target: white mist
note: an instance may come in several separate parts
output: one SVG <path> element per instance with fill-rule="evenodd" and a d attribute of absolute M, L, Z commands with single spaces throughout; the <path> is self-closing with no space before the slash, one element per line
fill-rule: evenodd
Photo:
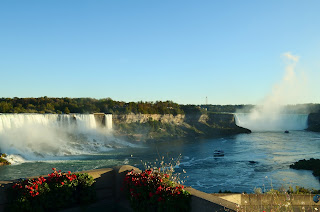
<path fill-rule="evenodd" d="M 273 88 L 271 93 L 257 106 L 248 114 L 241 114 L 240 111 L 237 111 L 236 118 L 236 125 L 249 129 L 253 131 L 273 131 L 296 130 L 302 130 L 307 128 L 307 114 L 285 114 L 284 107 L 288 104 L 293 104 L 300 100 L 305 94 L 306 82 L 306 76 L 302 73 L 297 74 L 295 68 L 296 70 L 296 65 L 299 61 L 299 57 L 291 54 L 292 53 L 288 52 L 283 54 L 286 64 L 285 73 L 283 79 L 277 84 Z"/>

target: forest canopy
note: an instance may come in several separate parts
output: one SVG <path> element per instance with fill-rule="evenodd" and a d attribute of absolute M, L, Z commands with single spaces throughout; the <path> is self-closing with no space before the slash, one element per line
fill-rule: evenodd
<path fill-rule="evenodd" d="M 89 98 L 51 98 L 44 96 L 45 97 L 33 98 L 20 98 L 16 97 L 12 98 L 0 98 L 0 113 L 49 113 L 58 114 L 81 113 L 83 114 L 98 113 L 127 114 L 131 113 L 138 114 L 171 114 L 175 115 L 180 114 L 203 113 L 219 113 L 223 112 L 230 113 L 234 113 L 239 111 L 244 112 L 250 112 L 254 107 L 254 105 L 182 105 L 169 101 L 143 102 L 144 101 L 134 102 L 115 101 L 110 98 L 99 99 Z M 320 104 L 300 104 L 298 105 L 289 105 L 285 107 L 285 113 L 303 113 L 318 112 L 320 109 Z"/>
<path fill-rule="evenodd" d="M 159 101 L 155 102 L 131 102 L 115 101 L 110 98 L 101 99 L 85 98 L 50 98 L 46 97 L 34 98 L 0 98 L 0 113 L 55 113 L 59 114 L 78 113 L 102 113 L 125 114 L 131 113 L 154 114 L 184 114 L 183 110 L 181 110 L 179 105 L 171 101 L 167 101 L 163 102 Z"/>

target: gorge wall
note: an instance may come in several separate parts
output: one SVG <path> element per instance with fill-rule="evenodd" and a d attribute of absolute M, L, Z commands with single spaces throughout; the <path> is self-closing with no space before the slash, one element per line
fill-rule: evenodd
<path fill-rule="evenodd" d="M 113 115 L 113 128 L 115 136 L 123 136 L 131 140 L 142 141 L 163 140 L 183 138 L 189 138 L 214 137 L 237 134 L 240 133 L 250 133 L 250 130 L 237 126 L 235 123 L 234 115 L 225 113 L 209 113 L 207 114 L 180 114 L 176 115 L 168 114 L 160 115 L 162 114 L 137 114 Z"/>
<path fill-rule="evenodd" d="M 320 132 L 320 112 L 316 113 L 310 113 L 308 117 L 308 126 L 307 130 L 316 132 Z"/>

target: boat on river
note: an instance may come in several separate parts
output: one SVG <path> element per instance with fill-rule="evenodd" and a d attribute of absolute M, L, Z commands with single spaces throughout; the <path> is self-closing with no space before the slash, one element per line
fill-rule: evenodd
<path fill-rule="evenodd" d="M 219 157 L 224 156 L 224 151 L 220 150 L 215 150 L 213 153 L 214 158 L 215 157 Z"/>

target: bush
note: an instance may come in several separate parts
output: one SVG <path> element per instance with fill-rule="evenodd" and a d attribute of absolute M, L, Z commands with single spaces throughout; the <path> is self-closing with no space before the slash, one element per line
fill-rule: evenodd
<path fill-rule="evenodd" d="M 53 173 L 49 174 L 46 178 L 42 177 L 24 180 L 14 183 L 12 187 L 8 188 L 7 192 L 8 202 L 9 202 L 8 211 L 38 211 L 55 210 L 72 206 L 78 204 L 86 204 L 95 201 L 95 191 L 93 187 L 94 180 L 93 177 L 86 174 L 72 174 L 71 172 L 65 173 L 53 169 Z"/>
<path fill-rule="evenodd" d="M 184 190 L 184 186 L 173 182 L 168 174 L 160 172 L 160 169 L 156 170 L 152 169 L 148 169 L 141 173 L 136 173 L 132 171 L 127 174 L 124 180 L 124 188 L 131 205 L 134 211 L 189 211 L 190 207 L 190 194 L 188 191 Z"/>
<path fill-rule="evenodd" d="M 6 157 L 8 156 L 4 153 L 2 155 L 0 152 L 0 165 L 8 165 L 12 164 L 8 161 L 7 161 Z"/>

